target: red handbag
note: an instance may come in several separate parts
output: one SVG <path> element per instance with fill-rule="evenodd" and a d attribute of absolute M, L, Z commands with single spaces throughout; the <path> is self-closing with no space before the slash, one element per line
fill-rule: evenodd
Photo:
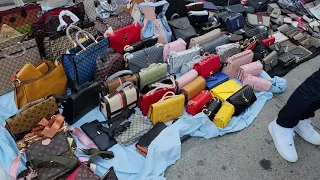
<path fill-rule="evenodd" d="M 212 100 L 212 97 L 209 91 L 207 90 L 203 90 L 191 100 L 187 103 L 187 107 L 186 109 L 187 113 L 192 114 L 190 115 L 195 115 L 200 112 L 201 112 L 203 107 L 209 102 Z"/>
<path fill-rule="evenodd" d="M 262 40 L 262 43 L 267 47 L 275 43 L 275 37 L 272 37 Z"/>
<path fill-rule="evenodd" d="M 127 45 L 131 45 L 139 41 L 140 39 L 139 33 L 140 35 L 141 33 L 141 28 L 138 22 L 137 24 L 132 24 L 124 27 L 117 30 L 112 33 L 107 33 L 107 35 L 109 39 L 109 43 L 111 48 L 115 49 L 118 53 L 123 54 L 124 48 Z"/>
<path fill-rule="evenodd" d="M 219 55 L 207 55 L 205 54 L 202 58 L 202 60 L 194 65 L 194 69 L 198 72 L 199 76 L 201 76 L 205 78 L 209 78 L 210 77 L 215 73 L 219 71 L 220 69 L 221 64 L 220 63 L 220 59 Z"/>

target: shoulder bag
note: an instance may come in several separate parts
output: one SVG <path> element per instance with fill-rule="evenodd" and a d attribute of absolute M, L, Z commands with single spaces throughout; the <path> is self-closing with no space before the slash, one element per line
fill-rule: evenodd
<path fill-rule="evenodd" d="M 218 29 L 213 30 L 201 36 L 195 37 L 190 40 L 189 48 L 190 48 L 196 45 L 196 44 L 203 45 L 208 42 L 212 41 L 219 37 L 221 35 L 221 31 L 219 27 Z"/>
<path fill-rule="evenodd" d="M 147 68 L 141 69 L 141 71 L 139 73 L 140 80 L 140 84 L 139 86 L 141 91 L 146 85 L 147 85 L 160 79 L 166 76 L 167 74 L 167 64 L 163 63 L 159 63 L 157 64 L 152 64 Z"/>
<path fill-rule="evenodd" d="M 206 89 L 210 90 L 219 85 L 229 80 L 229 76 L 221 72 L 216 72 L 214 75 L 206 79 Z"/>
<path fill-rule="evenodd" d="M 195 30 L 191 25 L 188 18 L 186 17 L 180 17 L 178 18 L 172 19 L 169 21 L 168 22 L 173 32 L 175 39 L 179 39 L 180 38 L 189 43 L 190 39 L 194 37 L 198 36 L 198 35 Z"/>
<path fill-rule="evenodd" d="M 208 78 L 212 76 L 212 75 L 220 70 L 220 59 L 219 55 L 215 55 L 205 54 L 202 58 L 200 62 L 199 62 L 194 65 L 194 69 L 198 72 L 199 76 L 201 76 L 205 78 Z"/>
<path fill-rule="evenodd" d="M 226 74 L 231 78 L 233 78 L 237 76 L 239 69 L 240 71 L 240 66 L 247 64 L 252 62 L 254 54 L 253 53 L 251 50 L 246 50 L 246 51 L 236 54 L 228 58 L 227 63 L 227 65 L 223 68 L 222 72 Z"/>
<path fill-rule="evenodd" d="M 221 35 L 216 39 L 210 42 L 210 41 L 202 45 L 202 46 L 204 50 L 204 52 L 206 52 L 211 53 L 211 54 L 216 52 L 216 47 L 226 44 L 230 43 L 230 41 L 227 35 L 223 34 L 224 35 Z"/>
<path fill-rule="evenodd" d="M 236 43 L 231 43 L 227 44 L 216 47 L 216 51 L 217 53 L 220 57 L 220 61 L 222 64 L 226 63 L 228 57 L 230 57 L 236 54 L 241 52 L 241 48 L 240 44 Z"/>
<path fill-rule="evenodd" d="M 278 63 L 278 58 L 277 53 L 276 51 L 272 51 L 271 53 L 266 56 L 266 57 L 261 60 L 261 61 L 264 66 L 264 70 L 267 72 L 273 69 L 273 67 L 275 67 Z"/>
<path fill-rule="evenodd" d="M 181 38 L 177 39 L 177 40 L 164 45 L 163 54 L 163 62 L 166 62 L 167 60 L 168 55 L 171 51 L 178 52 L 186 50 L 186 45 L 188 44 L 182 39 Z"/>
<path fill-rule="evenodd" d="M 263 66 L 261 62 L 260 61 L 256 61 L 245 65 L 240 66 L 240 71 L 238 72 L 237 79 L 238 79 L 242 82 L 243 82 L 245 75 L 250 74 L 254 76 L 259 76 L 263 69 Z"/>
<path fill-rule="evenodd" d="M 248 74 L 244 77 L 243 83 L 244 87 L 246 85 L 250 85 L 253 89 L 255 91 L 269 91 L 271 89 L 272 85 L 271 81 L 269 80 L 258 77 Z"/>
<path fill-rule="evenodd" d="M 207 90 L 203 90 L 193 98 L 191 99 L 193 100 L 188 101 L 186 109 L 186 112 L 194 116 L 195 115 L 200 112 L 205 105 L 212 100 L 212 97 L 209 91 Z"/>
<path fill-rule="evenodd" d="M 228 32 L 233 32 L 238 30 L 244 27 L 245 23 L 244 17 L 242 13 L 232 13 L 227 16 L 223 18 L 223 23 Z"/>
<path fill-rule="evenodd" d="M 196 70 L 192 69 L 191 70 L 184 74 L 178 78 L 176 79 L 176 83 L 178 87 L 178 91 L 179 91 L 185 86 L 191 82 L 198 77 L 198 72 Z"/>
<path fill-rule="evenodd" d="M 199 76 L 198 77 L 188 84 L 181 89 L 181 94 L 183 94 L 185 96 L 186 102 L 190 100 L 196 96 L 199 93 L 203 90 L 204 90 L 206 85 L 205 80 L 203 77 Z"/>
<path fill-rule="evenodd" d="M 192 25 L 196 25 L 201 23 L 208 22 L 209 16 L 209 12 L 205 10 L 201 11 L 189 11 L 188 13 L 188 17 L 190 21 L 190 22 Z"/>
<path fill-rule="evenodd" d="M 217 127 L 224 128 L 226 127 L 231 119 L 233 114 L 234 114 L 235 110 L 234 106 L 228 102 L 223 102 L 221 107 L 214 117 L 213 122 Z"/>
<path fill-rule="evenodd" d="M 236 81 L 232 80 L 229 80 L 217 86 L 210 90 L 211 93 L 213 97 L 217 97 L 218 98 L 222 101 L 224 102 L 225 101 L 236 92 L 242 88 Z"/>
<path fill-rule="evenodd" d="M 143 49 L 146 48 L 156 45 L 158 40 L 158 37 L 154 36 L 144 39 L 141 40 L 131 45 L 126 45 L 124 48 L 124 52 L 127 53 L 132 53 Z"/>
<path fill-rule="evenodd" d="M 218 112 L 222 105 L 222 102 L 217 98 L 212 98 L 212 100 L 206 104 L 203 108 L 202 112 L 206 114 L 207 115 L 209 119 L 213 121 L 214 118 L 217 112 Z"/>

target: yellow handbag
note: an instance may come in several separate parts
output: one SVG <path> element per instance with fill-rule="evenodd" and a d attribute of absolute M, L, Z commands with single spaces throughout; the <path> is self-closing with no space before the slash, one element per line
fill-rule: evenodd
<path fill-rule="evenodd" d="M 214 97 L 218 97 L 223 102 L 243 87 L 237 83 L 237 82 L 233 80 L 229 80 L 225 82 L 214 88 L 210 90 L 212 96 Z"/>
<path fill-rule="evenodd" d="M 163 122 L 163 123 L 176 119 L 184 114 L 184 107 L 185 99 L 184 95 L 180 94 L 181 95 L 175 95 L 173 92 L 169 91 L 163 95 L 162 99 L 158 101 L 158 102 L 151 105 L 148 111 L 148 118 L 151 119 L 151 120 L 154 125 L 159 122 Z"/>
<path fill-rule="evenodd" d="M 53 94 L 57 94 L 62 96 L 66 96 L 67 82 L 67 78 L 64 71 L 62 64 L 55 63 L 55 64 L 50 61 L 44 60 L 36 67 L 30 63 L 25 64 L 20 70 L 13 74 L 11 80 L 14 87 L 14 96 L 15 102 L 18 108 L 19 109 L 28 103 L 48 96 Z"/>
<path fill-rule="evenodd" d="M 224 102 L 222 106 L 219 110 L 217 114 L 215 116 L 213 120 L 213 123 L 217 126 L 221 128 L 225 128 L 228 124 L 231 118 L 235 111 L 235 110 L 234 106 L 226 101 L 227 102 Z"/>

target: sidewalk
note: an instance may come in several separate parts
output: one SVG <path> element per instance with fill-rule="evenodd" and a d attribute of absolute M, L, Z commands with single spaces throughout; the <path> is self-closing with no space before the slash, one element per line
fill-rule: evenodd
<path fill-rule="evenodd" d="M 288 87 L 284 93 L 275 95 L 273 99 L 269 100 L 257 118 L 250 127 L 240 132 L 227 135 L 217 138 L 207 140 L 203 138 L 191 138 L 185 141 L 182 145 L 182 156 L 174 165 L 168 168 L 165 175 L 168 180 L 215 180 L 291 180 L 296 179 L 307 180 L 320 179 L 319 167 L 320 165 L 320 147 L 309 144 L 296 134 L 295 143 L 299 157 L 298 163 L 288 163 L 279 155 L 275 148 L 271 137 L 268 132 L 267 127 L 268 123 L 275 119 L 278 112 L 295 89 L 309 76 L 320 67 L 320 56 L 302 64 L 283 77 L 288 80 Z M 317 113 L 318 116 L 313 120 L 315 126 L 320 127 L 320 113 Z"/>

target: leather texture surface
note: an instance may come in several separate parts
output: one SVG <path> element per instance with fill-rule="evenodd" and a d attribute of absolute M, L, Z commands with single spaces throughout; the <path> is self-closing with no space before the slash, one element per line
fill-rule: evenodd
<path fill-rule="evenodd" d="M 201 111 L 206 104 L 212 100 L 212 97 L 209 91 L 207 90 L 203 90 L 188 102 L 187 105 L 186 109 L 187 113 L 192 114 L 190 115 L 195 115 Z"/>
<path fill-rule="evenodd" d="M 218 112 L 222 105 L 222 102 L 217 98 L 213 98 L 212 100 L 205 105 L 202 111 L 203 112 L 207 115 L 209 119 L 213 121 L 216 114 Z"/>
<path fill-rule="evenodd" d="M 251 50 L 247 50 L 240 53 L 234 55 L 228 58 L 227 63 L 227 65 L 223 68 L 222 72 L 226 74 L 231 78 L 237 77 L 238 73 L 240 69 L 240 66 L 251 63 L 253 59 L 254 55 L 252 51 Z"/>
<path fill-rule="evenodd" d="M 233 105 L 227 102 L 224 102 L 219 110 L 215 116 L 213 120 L 213 122 L 217 127 L 224 128 L 227 126 L 231 118 L 235 111 L 235 109 Z"/>
<path fill-rule="evenodd" d="M 198 72 L 196 70 L 192 69 L 191 70 L 184 74 L 178 78 L 177 77 L 176 84 L 178 85 L 178 89 L 180 90 L 185 86 L 191 82 L 198 77 Z"/>
<path fill-rule="evenodd" d="M 185 97 L 187 101 L 191 100 L 193 98 L 199 93 L 203 90 L 205 89 L 205 84 L 206 86 L 205 79 L 203 77 L 199 76 L 198 77 L 188 84 L 181 89 L 181 92 Z"/>
<path fill-rule="evenodd" d="M 238 74 L 237 79 L 239 79 L 242 83 L 243 81 L 243 80 L 245 76 L 245 75 L 250 74 L 254 76 L 259 76 L 262 71 L 263 67 L 263 65 L 260 61 L 256 61 L 245 65 L 240 66 L 240 70 Z"/>
<path fill-rule="evenodd" d="M 134 74 L 130 75 L 126 75 L 118 77 L 109 81 L 110 80 L 104 80 L 102 83 L 102 95 L 104 95 L 104 96 L 110 93 L 112 93 L 122 84 L 127 81 L 131 82 L 136 86 L 140 85 L 139 84 L 139 79 L 137 74 Z"/>
<path fill-rule="evenodd" d="M 204 50 L 204 52 L 207 52 L 211 54 L 216 52 L 216 47 L 226 44 L 228 44 L 230 42 L 228 36 L 224 34 L 224 35 L 219 36 L 218 38 L 213 41 L 210 42 L 210 41 L 206 43 L 202 46 Z"/>
<path fill-rule="evenodd" d="M 244 87 L 246 85 L 250 85 L 254 90 L 255 91 L 269 91 L 271 89 L 272 85 L 271 81 L 266 79 L 250 75 L 251 74 L 247 74 L 244 78 L 243 83 Z"/>
<path fill-rule="evenodd" d="M 213 76 L 206 79 L 206 89 L 210 90 L 215 87 L 229 80 L 229 76 L 221 72 L 218 72 L 213 75 Z"/>
<path fill-rule="evenodd" d="M 205 56 L 201 57 L 204 58 L 199 62 L 194 65 L 194 69 L 198 71 L 199 76 L 201 76 L 205 78 L 208 78 L 212 76 L 212 75 L 220 70 L 220 59 L 219 55 L 208 55 L 207 57 Z"/>
<path fill-rule="evenodd" d="M 131 45 L 125 47 L 124 50 L 125 52 L 132 53 L 143 49 L 146 48 L 153 46 L 157 43 L 158 39 L 156 36 L 154 36 L 144 39 L 141 40 Z"/>
<path fill-rule="evenodd" d="M 247 109 L 250 105 L 254 103 L 257 99 L 253 91 L 253 88 L 249 85 L 245 85 L 245 86 L 228 98 L 227 101 L 232 104 L 235 108 L 235 112 L 234 114 L 235 116 L 239 115 Z"/>
<path fill-rule="evenodd" d="M 161 63 L 157 64 L 152 64 L 147 68 L 143 69 L 139 72 L 140 82 L 140 86 L 139 84 L 140 89 L 142 89 L 147 85 L 160 79 L 166 76 L 167 74 L 167 65 L 164 63 Z"/>
<path fill-rule="evenodd" d="M 101 180 L 101 178 L 94 174 L 85 164 L 81 164 L 71 175 L 66 178 L 66 180 Z"/>
<path fill-rule="evenodd" d="M 241 49 L 240 44 L 236 43 L 231 43 L 227 44 L 216 47 L 216 51 L 217 53 L 220 57 L 220 61 L 222 64 L 226 63 L 227 59 L 232 56 L 236 54 L 241 52 Z"/>
<path fill-rule="evenodd" d="M 236 81 L 232 80 L 229 80 L 223 83 L 218 86 L 217 86 L 210 90 L 212 96 L 215 97 L 219 98 L 220 100 L 224 102 L 225 101 L 231 96 L 235 93 L 242 88 Z"/>

